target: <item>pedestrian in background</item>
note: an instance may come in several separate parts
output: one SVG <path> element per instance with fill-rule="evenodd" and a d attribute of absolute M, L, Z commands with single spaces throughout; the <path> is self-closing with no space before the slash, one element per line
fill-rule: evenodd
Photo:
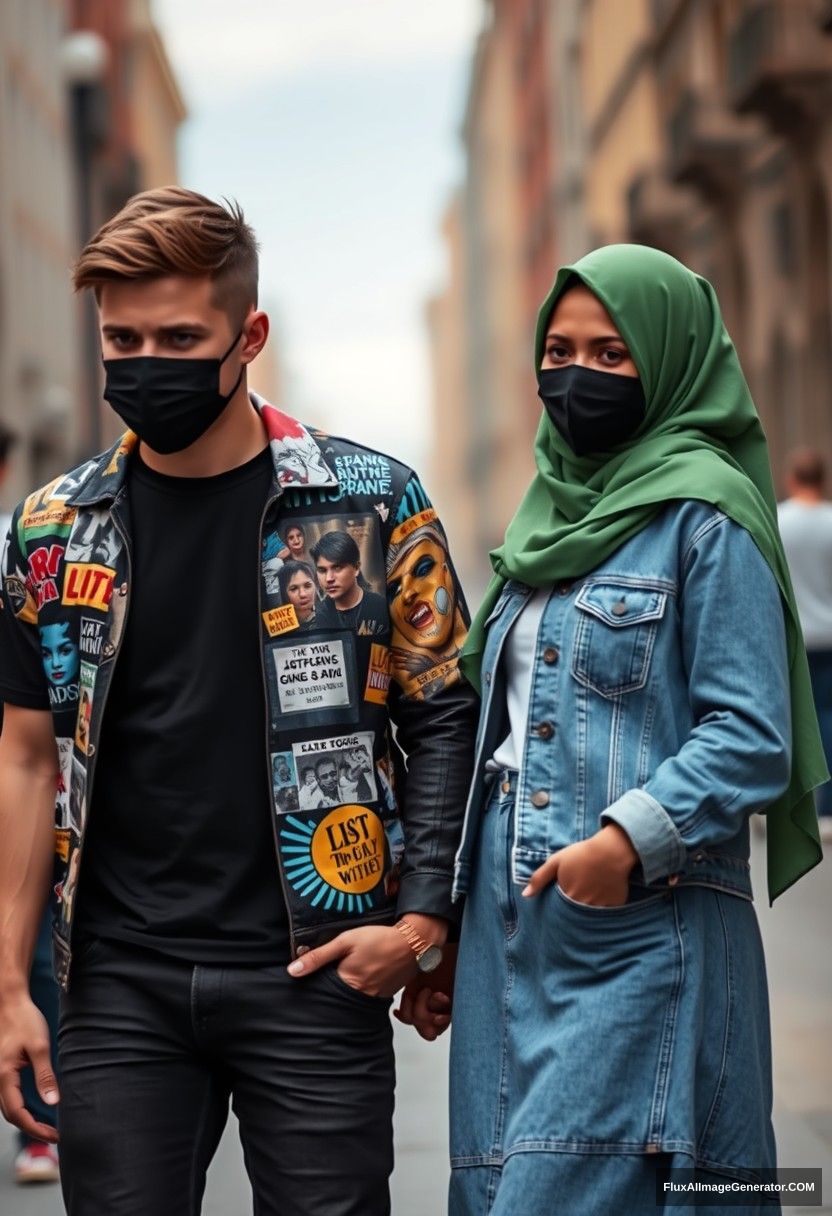
<path fill-rule="evenodd" d="M 790 571 L 807 653 L 813 693 L 827 764 L 832 766 L 832 503 L 825 497 L 826 471 L 823 459 L 817 451 L 805 447 L 792 453 L 789 458 L 787 482 L 788 498 L 778 506 L 779 526 Z M 832 843 L 832 783 L 826 783 L 816 793 L 822 841 Z"/>
<path fill-rule="evenodd" d="M 689 1167 L 711 1181 L 761 1178 L 776 1165 L 767 984 L 749 868 L 749 815 L 767 811 L 770 894 L 777 897 L 821 858 L 811 790 L 826 777 L 805 656 L 776 521 L 776 505 L 764 435 L 711 285 L 657 249 L 627 245 L 602 248 L 561 271 L 538 319 L 535 366 L 544 410 L 535 447 L 537 474 L 493 559 L 496 574 L 471 630 L 463 664 L 483 695 L 472 792 L 457 864 L 456 895 L 467 894 L 455 981 L 451 1054 L 451 1216 L 541 1216 L 557 1208 L 572 1216 L 656 1211 L 658 1168 Z M 410 1011 L 422 1033 L 434 1038 L 449 1002 L 436 995 Z M 659 1205 L 667 1213 L 683 1210 L 669 1198 Z"/>
<path fill-rule="evenodd" d="M 57 1071 L 57 1038 L 59 991 L 52 972 L 51 933 L 53 902 L 50 898 L 41 922 L 33 954 L 29 983 L 30 999 L 43 1016 L 49 1029 L 52 1067 Z M 57 1149 L 52 1142 L 18 1131 L 18 1149 L 13 1169 L 15 1179 L 19 1184 L 57 1182 L 59 1177 Z M 56 1109 L 45 1104 L 38 1093 L 32 1068 L 28 1066 L 21 1073 L 20 1083 L 24 1102 L 37 1122 L 55 1131 L 56 1127 Z M 0 422 L 0 489 L 5 482 L 11 453 L 17 436 Z M 11 524 L 11 513 L 0 512 L 0 543 L 4 543 Z M 2 704 L 0 704 L 0 734 L 2 730 Z"/>

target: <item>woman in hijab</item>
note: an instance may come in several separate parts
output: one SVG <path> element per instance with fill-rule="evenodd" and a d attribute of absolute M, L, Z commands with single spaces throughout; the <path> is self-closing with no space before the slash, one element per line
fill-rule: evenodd
<path fill-rule="evenodd" d="M 749 878 L 749 815 L 766 810 L 769 890 L 772 900 L 821 859 L 811 789 L 826 778 L 804 653 L 779 535 L 765 438 L 711 285 L 657 249 L 612 245 L 562 270 L 539 315 L 535 363 L 544 410 L 535 445 L 537 474 L 492 561 L 496 573 L 465 649 L 464 668 L 483 696 L 474 779 L 457 866 L 456 895 L 467 895 L 456 976 L 452 1060 L 452 1216 L 655 1212 L 657 1166 L 697 1168 L 700 1179 L 753 1180 L 775 1165 L 767 980 Z M 447 1023 L 447 999 L 434 993 L 427 1025 L 430 1038 Z"/>

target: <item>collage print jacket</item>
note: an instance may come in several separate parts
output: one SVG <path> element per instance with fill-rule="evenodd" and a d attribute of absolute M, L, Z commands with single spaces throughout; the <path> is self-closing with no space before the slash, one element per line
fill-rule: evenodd
<path fill-rule="evenodd" d="M 445 533 L 415 473 L 389 457 L 302 425 L 252 393 L 269 439 L 275 474 L 261 519 L 261 559 L 258 570 L 262 669 L 265 695 L 264 761 L 269 767 L 276 864 L 289 916 L 293 957 L 349 928 L 370 923 L 390 923 L 407 910 L 456 918 L 449 893 L 470 773 L 477 699 L 458 671 L 458 656 L 468 625 L 467 609 L 448 554 Z M 14 616 L 18 640 L 42 655 L 45 685 L 50 703 L 59 758 L 55 824 L 57 914 L 53 934 L 56 976 L 65 989 L 69 981 L 73 914 L 83 870 L 84 840 L 107 696 L 130 608 L 131 538 L 126 471 L 138 438 L 129 431 L 113 448 L 30 495 L 15 512 L 3 556 L 3 611 Z M 288 562 L 302 562 L 315 577 L 310 549 L 327 533 L 346 533 L 359 560 L 363 601 L 351 612 L 339 613 L 317 586 L 314 610 L 297 608 L 281 572 Z"/>

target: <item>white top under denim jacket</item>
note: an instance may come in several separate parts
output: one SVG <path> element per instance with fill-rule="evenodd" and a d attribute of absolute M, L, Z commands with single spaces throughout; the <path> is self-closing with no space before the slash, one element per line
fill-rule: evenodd
<path fill-rule="evenodd" d="M 791 743 L 789 686 L 784 617 L 777 583 L 749 533 L 708 503 L 677 500 L 590 574 L 552 588 L 537 634 L 517 789 L 511 877 L 521 886 L 552 851 L 593 834 L 604 822 L 615 821 L 627 832 L 641 860 L 632 878 L 658 888 L 670 883 L 707 885 L 750 898 L 748 817 L 780 796 L 789 779 Z M 474 774 L 456 866 L 455 898 L 465 893 L 485 792 L 486 764 L 508 732 L 507 675 L 503 654 L 507 636 L 534 590 L 513 580 L 507 584 L 489 620 L 482 669 L 483 691 Z"/>

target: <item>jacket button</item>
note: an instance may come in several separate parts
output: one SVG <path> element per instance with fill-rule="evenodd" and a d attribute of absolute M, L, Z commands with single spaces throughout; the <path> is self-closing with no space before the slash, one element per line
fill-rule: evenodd
<path fill-rule="evenodd" d="M 534 729 L 539 738 L 545 740 L 549 740 L 555 735 L 555 728 L 552 723 L 547 721 L 540 724 Z"/>
<path fill-rule="evenodd" d="M 613 615 L 620 617 L 627 614 L 627 606 L 625 600 L 621 599 L 612 606 L 612 610 Z"/>
<path fill-rule="evenodd" d="M 511 785 L 509 781 L 503 781 L 500 786 L 501 792 L 506 795 L 510 793 L 511 789 Z"/>
<path fill-rule="evenodd" d="M 554 647 L 547 647 L 543 653 L 543 661 L 548 665 L 554 665 L 559 660 L 559 651 Z"/>
<path fill-rule="evenodd" d="M 486 672 L 485 675 L 485 680 L 487 684 L 491 684 L 492 678 L 491 672 Z"/>
<path fill-rule="evenodd" d="M 549 795 L 545 790 L 537 790 L 531 797 L 531 802 L 534 807 L 540 809 L 544 808 L 548 805 L 550 800 Z"/>
<path fill-rule="evenodd" d="M 572 588 L 572 583 L 565 582 L 560 584 L 557 588 L 557 593 L 562 596 L 566 596 L 571 592 Z"/>
<path fill-rule="evenodd" d="M 298 945 L 296 952 L 296 956 L 299 957 L 309 952 L 310 951 L 310 947 L 306 945 Z"/>

